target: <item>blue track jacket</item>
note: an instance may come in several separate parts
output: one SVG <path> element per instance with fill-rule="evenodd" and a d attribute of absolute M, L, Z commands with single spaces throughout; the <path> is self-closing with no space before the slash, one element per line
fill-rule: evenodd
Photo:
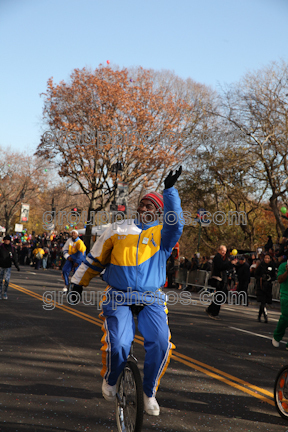
<path fill-rule="evenodd" d="M 172 249 L 182 234 L 184 222 L 179 195 L 175 188 L 164 189 L 163 196 L 164 204 L 163 225 L 157 220 L 149 224 L 143 224 L 137 220 L 130 219 L 113 223 L 99 238 L 74 275 L 70 282 L 87 287 L 91 279 L 106 269 L 103 278 L 110 286 L 118 290 L 127 291 L 129 286 L 134 291 L 144 292 L 149 291 L 154 292 L 165 284 L 166 276 L 166 262 L 171 253 Z"/>
<path fill-rule="evenodd" d="M 66 260 L 70 257 L 72 258 L 73 262 L 78 264 L 79 266 L 84 259 L 85 259 L 86 253 L 86 247 L 83 241 L 78 237 L 74 240 L 71 238 L 68 239 L 62 249 L 63 255 Z"/>

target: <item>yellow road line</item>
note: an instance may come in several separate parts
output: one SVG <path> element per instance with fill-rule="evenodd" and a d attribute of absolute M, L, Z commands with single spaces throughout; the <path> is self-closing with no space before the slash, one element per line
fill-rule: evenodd
<path fill-rule="evenodd" d="M 192 363 L 182 359 L 172 354 L 172 358 L 190 367 L 194 368 L 199 371 L 200 371 L 209 376 L 225 383 L 239 390 L 249 394 L 273 406 L 275 406 L 274 402 L 267 398 L 263 396 L 241 386 L 231 381 L 230 381 L 223 377 L 215 374 L 207 370 Z"/>
<path fill-rule="evenodd" d="M 265 394 L 270 397 L 274 398 L 274 397 L 273 393 L 266 390 L 253 385 L 243 380 L 233 376 L 211 366 L 191 358 L 176 351 L 177 352 L 173 353 L 174 355 L 192 362 L 204 367 L 212 371 L 222 375 L 232 380 L 249 387 L 264 394 Z"/>
<path fill-rule="evenodd" d="M 52 305 L 73 315 L 81 318 L 89 322 L 97 325 L 101 328 L 103 323 L 100 319 L 98 320 L 95 318 L 83 313 L 79 313 L 80 311 L 73 310 L 72 308 L 62 305 L 60 305 L 54 302 L 51 302 L 51 306 Z M 18 286 L 14 284 L 10 284 L 11 287 L 18 290 L 18 291 L 22 291 L 23 293 L 31 296 L 42 301 L 43 301 L 43 296 L 37 294 L 32 292 L 32 291 L 26 289 Z"/>
<path fill-rule="evenodd" d="M 254 385 L 247 382 L 243 380 L 233 376 L 218 369 L 187 356 L 176 351 L 172 353 L 173 358 L 181 362 L 181 359 L 185 359 L 189 361 L 193 366 L 199 365 L 218 374 L 228 378 L 233 381 L 237 382 L 257 391 L 266 395 L 272 398 L 273 400 L 274 396 L 273 393 Z M 137 338 L 144 341 L 144 338 L 140 336 L 135 335 L 135 338 Z"/>
<path fill-rule="evenodd" d="M 243 380 L 233 376 L 211 366 L 189 357 L 176 351 L 170 356 L 175 360 L 199 371 L 211 377 L 221 381 L 239 390 L 249 394 L 268 403 L 273 406 L 275 405 L 273 401 L 257 393 L 257 391 L 269 396 L 273 399 L 274 397 L 273 393 L 259 387 L 253 385 Z M 70 307 L 59 304 L 51 299 L 51 305 L 62 310 L 96 325 L 102 328 L 103 322 L 99 319 L 95 318 L 78 310 L 74 310 Z M 13 288 L 37 299 L 43 301 L 43 296 L 12 283 L 9 285 Z M 144 337 L 136 335 L 134 341 L 144 346 Z M 256 391 L 254 392 L 246 388 L 235 383 L 236 382 L 242 384 Z"/>

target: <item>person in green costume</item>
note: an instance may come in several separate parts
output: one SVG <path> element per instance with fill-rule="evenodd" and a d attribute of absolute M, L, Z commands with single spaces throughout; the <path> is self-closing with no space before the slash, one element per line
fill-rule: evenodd
<path fill-rule="evenodd" d="M 285 331 L 288 326 L 288 264 L 286 260 L 285 262 L 281 263 L 279 267 L 277 277 L 280 284 L 280 294 L 281 314 L 275 331 L 273 335 L 272 343 L 274 347 L 279 347 L 279 342 L 284 337 Z M 285 349 L 288 350 L 288 342 Z"/>

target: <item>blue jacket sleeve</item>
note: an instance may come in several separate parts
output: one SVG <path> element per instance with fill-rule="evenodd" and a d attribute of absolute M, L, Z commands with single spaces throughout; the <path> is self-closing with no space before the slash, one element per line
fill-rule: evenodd
<path fill-rule="evenodd" d="M 163 195 L 164 204 L 163 227 L 161 233 L 161 249 L 171 252 L 173 248 L 181 236 L 183 229 L 183 219 L 181 222 L 181 212 L 182 214 L 181 201 L 177 189 L 173 187 L 164 190 Z"/>
<path fill-rule="evenodd" d="M 77 251 L 77 252 L 69 256 L 74 260 L 72 261 L 78 263 L 76 264 L 81 264 L 84 260 L 86 256 L 86 252 L 82 253 L 81 251 Z"/>
<path fill-rule="evenodd" d="M 66 260 L 69 256 L 69 245 L 71 241 L 71 239 L 68 239 L 65 243 L 62 249 L 63 255 Z"/>

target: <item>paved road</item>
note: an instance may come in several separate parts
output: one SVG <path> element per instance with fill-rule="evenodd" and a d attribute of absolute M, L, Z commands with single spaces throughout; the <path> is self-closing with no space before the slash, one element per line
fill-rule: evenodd
<path fill-rule="evenodd" d="M 43 308 L 43 293 L 48 291 L 58 293 L 63 285 L 59 270 L 36 271 L 27 267 L 19 273 L 13 270 L 8 300 L 0 302 L 0 325 L 1 329 L 0 364 L 0 432 L 108 431 L 116 432 L 114 404 L 106 402 L 101 396 L 101 322 L 98 317 L 97 305 L 85 305 L 69 306 L 64 296 L 63 303 L 50 311 Z M 170 365 L 161 383 L 157 396 L 161 411 L 160 417 L 144 416 L 143 431 L 155 432 L 216 431 L 222 432 L 259 431 L 288 431 L 288 423 L 277 414 L 273 400 L 273 385 L 277 372 L 288 360 L 288 353 L 283 342 L 278 350 L 271 346 L 271 337 L 279 316 L 278 306 L 269 313 L 269 324 L 257 323 L 257 304 L 248 307 L 225 305 L 221 311 L 221 321 L 212 321 L 205 313 L 205 305 L 197 304 L 184 305 L 179 303 L 169 306 L 169 320 L 173 341 L 176 346 Z M 144 350 L 141 336 L 138 332 L 134 351 L 143 370 Z M 97 278 L 90 286 L 96 293 L 104 290 L 105 284 Z M 199 300 L 194 293 L 193 300 Z"/>

